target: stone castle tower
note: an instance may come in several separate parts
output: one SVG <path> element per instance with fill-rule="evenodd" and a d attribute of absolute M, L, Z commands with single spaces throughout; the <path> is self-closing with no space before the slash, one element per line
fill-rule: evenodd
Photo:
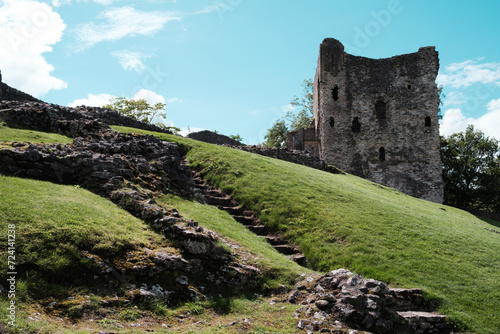
<path fill-rule="evenodd" d="M 420 48 L 418 52 L 384 59 L 371 59 L 347 54 L 342 44 L 337 39 L 327 38 L 321 43 L 314 85 L 314 125 L 309 129 L 291 133 L 287 141 L 287 147 L 309 150 L 327 162 L 347 172 L 399 190 L 407 194 L 435 202 L 441 203 L 443 199 L 443 184 L 441 174 L 440 145 L 438 116 L 439 104 L 439 96 L 435 80 L 439 69 L 438 54 L 433 47 Z"/>

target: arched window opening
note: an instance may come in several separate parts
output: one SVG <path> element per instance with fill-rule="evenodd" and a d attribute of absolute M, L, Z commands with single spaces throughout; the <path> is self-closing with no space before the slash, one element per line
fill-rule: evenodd
<path fill-rule="evenodd" d="M 379 152 L 379 160 L 381 161 L 385 161 L 386 159 L 386 152 L 384 147 L 380 147 Z"/>
<path fill-rule="evenodd" d="M 336 101 L 337 101 L 339 97 L 338 94 L 338 86 L 335 86 L 332 91 L 333 100 Z"/>
<path fill-rule="evenodd" d="M 431 119 L 428 115 L 426 118 L 425 116 L 425 127 L 431 127 Z"/>
<path fill-rule="evenodd" d="M 353 132 L 360 132 L 361 126 L 360 121 L 359 123 L 359 118 L 357 117 L 355 117 L 352 122 L 352 127 L 351 127 Z"/>
<path fill-rule="evenodd" d="M 375 106 L 376 114 L 377 119 L 386 119 L 386 103 L 382 101 L 378 101 Z"/>
<path fill-rule="evenodd" d="M 332 129 L 334 127 L 335 123 L 334 118 L 332 117 L 330 117 L 329 123 Z"/>

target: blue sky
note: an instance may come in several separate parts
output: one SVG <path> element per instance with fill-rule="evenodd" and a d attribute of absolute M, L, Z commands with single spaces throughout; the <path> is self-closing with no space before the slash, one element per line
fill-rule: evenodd
<path fill-rule="evenodd" d="M 464 130 L 469 123 L 500 140 L 500 44 L 498 40 L 500 1 L 366 0 L 350 1 L 324 0 L 144 0 L 139 2 L 124 0 L 0 0 L 0 68 L 5 82 L 48 102 L 64 105 L 102 105 L 113 97 L 144 98 L 151 102 L 166 102 L 167 123 L 186 130 L 207 129 L 226 134 L 240 134 L 247 144 L 262 142 L 267 129 L 291 107 L 289 103 L 295 95 L 301 95 L 303 79 L 314 77 L 319 45 L 326 36 L 339 39 L 349 53 L 374 58 L 382 58 L 417 51 L 419 47 L 433 45 L 439 51 L 441 64 L 438 83 L 443 85 L 447 97 L 444 101 L 441 133 L 445 135 Z"/>

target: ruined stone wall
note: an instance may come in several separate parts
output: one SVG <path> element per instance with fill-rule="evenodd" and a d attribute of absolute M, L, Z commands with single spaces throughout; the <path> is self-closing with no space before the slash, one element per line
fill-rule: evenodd
<path fill-rule="evenodd" d="M 204 131 L 195 132 L 188 134 L 187 137 L 188 138 L 208 143 L 219 145 L 239 146 L 243 144 L 227 136 L 223 135 L 207 130 L 202 130 Z"/>
<path fill-rule="evenodd" d="M 314 102 L 315 125 L 321 144 L 319 158 L 345 171 L 396 189 L 413 196 L 436 202 L 443 202 L 443 185 L 441 175 L 440 147 L 438 118 L 439 96 L 435 81 L 439 66 L 438 54 L 433 47 L 420 48 L 418 52 L 385 59 L 372 59 L 351 55 L 344 52 L 343 44 L 334 39 L 325 39 L 321 45 L 315 81 Z"/>

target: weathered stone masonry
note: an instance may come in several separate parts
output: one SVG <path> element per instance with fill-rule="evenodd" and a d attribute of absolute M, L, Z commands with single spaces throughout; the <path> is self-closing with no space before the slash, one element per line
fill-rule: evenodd
<path fill-rule="evenodd" d="M 413 196 L 436 202 L 442 202 L 443 190 L 441 171 L 438 113 L 439 107 L 439 95 L 435 81 L 439 67 L 438 54 L 433 47 L 420 48 L 418 52 L 384 59 L 372 59 L 351 55 L 345 52 L 342 44 L 335 39 L 326 38 L 321 45 L 314 85 L 314 128 L 304 130 L 310 132 L 315 131 L 315 138 L 296 133 L 292 134 L 288 141 L 288 146 L 311 151 L 330 164 L 350 173 L 399 190 Z M 299 135 L 303 136 L 306 140 L 300 140 Z"/>

